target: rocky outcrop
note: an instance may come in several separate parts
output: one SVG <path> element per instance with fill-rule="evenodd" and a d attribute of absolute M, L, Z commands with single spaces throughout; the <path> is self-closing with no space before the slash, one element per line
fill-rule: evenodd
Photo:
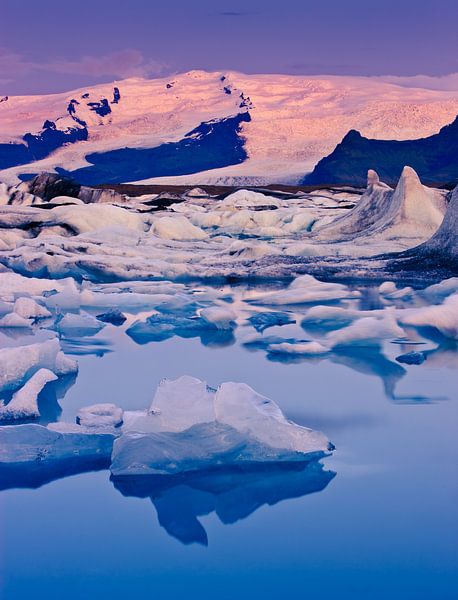
<path fill-rule="evenodd" d="M 458 183 L 458 116 L 454 122 L 444 127 L 436 134 L 429 137 L 405 141 L 372 139 L 364 137 L 357 130 L 351 130 L 336 147 L 333 152 L 319 161 L 312 172 L 304 178 L 303 184 L 348 184 L 361 185 L 365 180 L 367 170 L 376 167 L 383 181 L 394 182 L 398 179 L 405 164 L 411 165 L 425 183 Z"/>
<path fill-rule="evenodd" d="M 81 186 L 70 178 L 53 173 L 41 173 L 33 178 L 33 179 L 27 182 L 29 192 L 41 198 L 48 203 L 50 201 L 55 197 L 61 196 L 78 197 Z"/>

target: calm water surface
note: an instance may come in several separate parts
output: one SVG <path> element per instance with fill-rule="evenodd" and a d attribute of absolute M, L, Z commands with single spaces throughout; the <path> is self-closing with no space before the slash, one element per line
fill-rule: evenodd
<path fill-rule="evenodd" d="M 458 421 L 456 351 L 444 348 L 420 366 L 401 367 L 393 358 L 408 349 L 389 342 L 384 347 L 385 357 L 365 351 L 330 359 L 285 363 L 268 360 L 263 351 L 249 351 L 238 343 L 215 348 L 202 345 L 198 339 L 175 339 L 138 346 L 120 330 L 109 326 L 89 342 L 91 348 L 111 350 L 102 356 L 84 353 L 88 347 L 79 348 L 80 375 L 61 401 L 63 420 L 73 420 L 79 406 L 108 401 L 129 409 L 148 407 L 159 380 L 188 374 L 207 380 L 212 387 L 229 380 L 245 382 L 261 393 L 275 400 L 291 420 L 324 431 L 337 448 L 333 456 L 302 472 L 285 470 L 212 476 L 165 490 L 116 490 L 106 470 L 59 479 L 37 489 L 12 489 L 0 492 L 0 591 L 4 599 L 165 598 L 231 599 L 235 598 L 432 599 L 443 600 L 457 598 L 458 534 L 457 425 Z"/>

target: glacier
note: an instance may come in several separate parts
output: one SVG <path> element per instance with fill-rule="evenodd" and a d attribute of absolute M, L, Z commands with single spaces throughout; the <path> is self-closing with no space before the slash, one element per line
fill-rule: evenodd
<path fill-rule="evenodd" d="M 83 179 L 95 176 L 97 183 L 112 181 L 160 181 L 164 183 L 218 183 L 229 185 L 262 185 L 268 182 L 298 183 L 323 157 L 329 155 L 350 130 L 358 129 L 363 136 L 380 140 L 410 140 L 432 135 L 458 115 L 458 104 L 455 91 L 434 91 L 415 86 L 408 88 L 372 78 L 336 76 L 249 75 L 232 71 L 222 72 L 191 71 L 176 75 L 172 88 L 168 78 L 153 79 L 131 78 L 112 84 L 103 84 L 68 92 L 43 96 L 10 96 L 0 106 L 2 129 L 0 133 L 0 178 L 11 184 L 22 178 L 44 171 L 72 172 Z M 184 161 L 174 161 L 170 154 L 180 152 L 183 146 L 194 148 Z M 218 128 L 225 128 L 230 126 L 231 136 L 218 134 Z M 154 159 L 145 170 L 144 161 L 149 157 Z"/>

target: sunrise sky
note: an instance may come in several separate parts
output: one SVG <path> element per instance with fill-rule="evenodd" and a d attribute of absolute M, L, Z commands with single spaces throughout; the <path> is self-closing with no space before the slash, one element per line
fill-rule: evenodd
<path fill-rule="evenodd" d="M 44 0 L 29 2 L 4 2 L 1 9 L 0 74 L 0 94 L 24 94 L 53 92 L 134 75 L 152 77 L 195 69 L 302 74 L 385 75 L 409 76 L 414 75 L 444 76 L 458 71 L 458 2 L 454 0 L 309 0 L 172 0 L 164 1 L 140 0 L 95 2 L 86 0 L 64 3 L 60 0 Z"/>

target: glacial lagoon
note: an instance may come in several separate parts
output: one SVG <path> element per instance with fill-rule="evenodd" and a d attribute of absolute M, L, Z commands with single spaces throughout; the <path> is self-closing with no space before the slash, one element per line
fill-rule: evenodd
<path fill-rule="evenodd" d="M 60 334 L 62 350 L 78 361 L 79 372 L 48 384 L 39 402 L 48 408 L 39 422 L 74 421 L 78 408 L 106 401 L 130 410 L 147 407 L 160 380 L 188 374 L 206 381 L 213 388 L 226 381 L 245 382 L 262 395 L 273 399 L 292 422 L 325 432 L 336 448 L 330 457 L 303 465 L 219 470 L 193 474 L 164 483 L 145 478 L 125 484 L 111 480 L 108 469 L 71 475 L 55 472 L 56 480 L 3 480 L 0 501 L 2 514 L 1 541 L 2 597 L 8 600 L 36 597 L 78 599 L 137 595 L 165 598 L 274 598 L 300 592 L 304 597 L 343 598 L 454 598 L 457 582 L 456 457 L 457 382 L 456 371 L 458 356 L 455 343 L 439 334 L 408 329 L 408 339 L 385 339 L 366 347 L 348 346 L 323 355 L 301 355 L 270 352 L 252 340 L 253 327 L 239 327 L 224 336 L 140 338 L 125 334 L 135 322 L 145 321 L 148 313 L 126 312 L 127 322 L 118 327 L 108 324 L 95 335 L 79 330 Z M 26 345 L 54 335 L 44 327 L 26 332 L 19 328 L 2 329 L 0 347 Z M 352 285 L 362 296 L 343 305 L 354 310 L 377 310 L 378 285 Z M 260 333 L 261 338 L 298 340 L 298 324 L 283 324 Z M 423 353 L 423 364 L 407 364 L 395 359 L 412 352 Z M 311 306 L 281 307 L 298 322 Z M 302 339 L 315 339 L 326 334 L 319 329 L 302 325 Z M 211 290 L 236 297 L 253 291 L 227 286 Z M 418 305 L 415 299 L 393 300 L 390 304 Z"/>

